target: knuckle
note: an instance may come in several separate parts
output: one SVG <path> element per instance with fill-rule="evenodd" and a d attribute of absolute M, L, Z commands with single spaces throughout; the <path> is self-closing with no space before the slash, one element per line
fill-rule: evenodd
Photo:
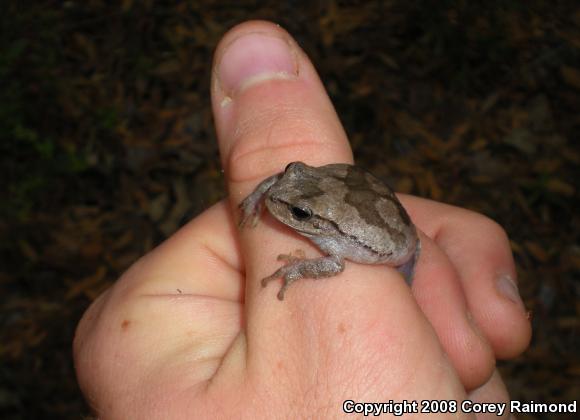
<path fill-rule="evenodd" d="M 507 233 L 503 227 L 499 223 L 492 219 L 484 215 L 480 215 L 480 220 L 479 222 L 482 230 L 486 232 L 491 236 L 503 240 L 508 241 L 508 237 Z"/>
<path fill-rule="evenodd" d="M 288 109 L 274 109 L 262 113 L 246 121 L 240 121 L 234 133 L 232 145 L 228 158 L 227 166 L 233 180 L 243 180 L 256 178 L 278 172 L 290 161 L 303 160 L 313 155 L 318 155 L 332 143 L 328 141 L 328 135 L 320 125 L 313 123 L 308 115 L 304 115 L 304 111 Z"/>

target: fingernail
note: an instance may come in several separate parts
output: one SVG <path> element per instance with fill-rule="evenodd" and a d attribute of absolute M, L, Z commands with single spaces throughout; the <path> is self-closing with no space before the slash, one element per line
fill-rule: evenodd
<path fill-rule="evenodd" d="M 518 288 L 514 280 L 511 275 L 505 274 L 501 274 L 497 280 L 496 285 L 498 290 L 501 295 L 515 303 L 523 309 L 525 309 L 522 301 L 520 296 Z"/>
<path fill-rule="evenodd" d="M 259 32 L 253 32 L 241 36 L 230 43 L 223 54 L 217 68 L 217 79 L 224 94 L 231 99 L 236 93 L 251 85 L 273 79 L 286 79 L 296 77 L 298 72 L 297 58 L 288 41 L 282 38 Z"/>

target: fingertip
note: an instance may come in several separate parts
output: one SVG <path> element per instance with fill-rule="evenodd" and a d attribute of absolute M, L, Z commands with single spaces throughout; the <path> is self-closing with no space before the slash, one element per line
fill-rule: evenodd
<path fill-rule="evenodd" d="M 489 287 L 489 291 L 482 290 L 481 295 L 489 295 L 485 300 L 487 305 L 472 305 L 474 311 L 477 311 L 476 316 L 481 327 L 484 331 L 493 348 L 497 358 L 502 359 L 508 359 L 518 356 L 528 347 L 531 340 L 532 332 L 529 316 L 519 295 L 516 283 L 512 276 L 503 273 L 497 275 L 495 280 L 481 280 L 482 289 Z"/>
<path fill-rule="evenodd" d="M 471 391 L 468 395 L 468 400 L 472 403 L 465 408 L 473 409 L 473 404 L 487 404 L 488 409 L 494 408 L 494 412 L 489 411 L 482 413 L 478 413 L 476 417 L 479 420 L 490 419 L 496 419 L 501 415 L 502 418 L 512 418 L 510 412 L 508 405 L 510 400 L 508 392 L 504 383 L 498 371 L 495 370 L 488 380 L 481 386 Z"/>
<path fill-rule="evenodd" d="M 442 345 L 451 360 L 456 371 L 466 389 L 473 389 L 488 380 L 495 366 L 495 359 L 493 350 L 487 340 L 474 321 L 467 307 L 459 279 L 451 263 L 447 257 L 431 239 L 422 234 L 421 239 L 422 246 L 421 255 L 417 268 L 413 291 L 419 305 L 433 326 Z"/>
<path fill-rule="evenodd" d="M 237 93 L 250 85 L 267 79 L 297 77 L 299 70 L 298 49 L 287 32 L 278 25 L 265 21 L 248 21 L 235 26 L 227 32 L 217 46 L 213 63 L 213 77 L 212 86 L 219 106 L 226 107 Z"/>
<path fill-rule="evenodd" d="M 470 312 L 498 358 L 504 359 L 517 356 L 528 347 L 531 337 L 531 327 L 529 317 L 518 291 L 515 266 L 507 234 L 498 223 L 480 214 L 467 210 L 415 197 L 403 196 L 416 222 L 436 243 L 451 262 L 458 276 Z"/>
<path fill-rule="evenodd" d="M 350 162 L 352 158 L 346 135 L 313 65 L 292 37 L 278 25 L 264 21 L 248 21 L 236 26 L 226 33 L 216 49 L 212 79 L 212 102 L 223 167 L 230 183 L 258 179 L 280 171 L 288 162 L 300 160 L 316 165 L 333 162 Z"/>

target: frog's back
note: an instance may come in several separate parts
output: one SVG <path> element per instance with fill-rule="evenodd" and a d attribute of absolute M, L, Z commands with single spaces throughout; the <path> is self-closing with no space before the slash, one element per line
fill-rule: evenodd
<path fill-rule="evenodd" d="M 407 213 L 391 189 L 385 184 L 368 172 L 358 167 L 344 164 L 334 164 L 325 166 L 326 177 L 320 181 L 321 189 L 326 192 L 326 197 L 321 197 L 315 205 L 317 211 L 334 224 L 341 233 L 329 238 L 313 239 L 321 249 L 339 252 L 346 258 L 363 263 L 389 263 L 395 265 L 404 263 L 414 251 L 417 240 L 416 230 Z"/>

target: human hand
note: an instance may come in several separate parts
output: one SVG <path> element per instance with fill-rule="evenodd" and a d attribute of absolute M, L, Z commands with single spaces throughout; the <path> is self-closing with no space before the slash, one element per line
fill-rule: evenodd
<path fill-rule="evenodd" d="M 212 100 L 223 166 L 226 171 L 230 198 L 211 207 L 131 267 L 114 286 L 97 299 L 87 311 L 79 325 L 74 345 L 75 362 L 81 389 L 101 419 L 164 418 L 336 418 L 342 414 L 343 401 L 464 400 L 504 402 L 509 398 L 495 368 L 495 359 L 514 357 L 526 348 L 530 337 L 530 326 L 516 288 L 514 266 L 505 232 L 493 222 L 472 212 L 410 196 L 399 196 L 421 232 L 422 249 L 411 294 L 397 271 L 386 267 L 348 263 L 342 275 L 324 280 L 296 282 L 281 303 L 272 288 L 262 289 L 259 280 L 277 269 L 276 255 L 299 247 L 316 256 L 316 248 L 277 223 L 259 223 L 255 229 L 236 229 L 237 204 L 265 177 L 281 170 L 288 162 L 300 160 L 315 166 L 333 162 L 353 162 L 345 133 L 310 61 L 285 31 L 267 22 L 247 22 L 227 32 L 217 49 L 212 84 Z"/>

